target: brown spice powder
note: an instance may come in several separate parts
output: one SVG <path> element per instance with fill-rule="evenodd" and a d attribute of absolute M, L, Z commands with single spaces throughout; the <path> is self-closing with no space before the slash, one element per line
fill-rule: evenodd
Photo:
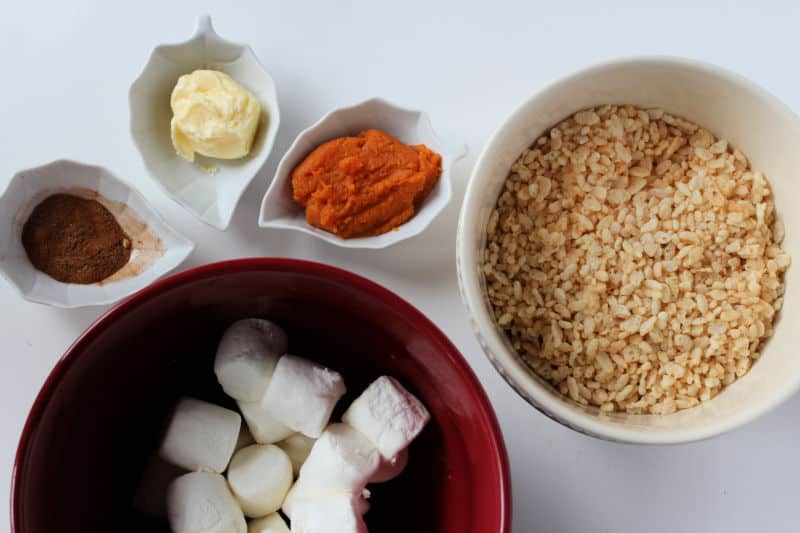
<path fill-rule="evenodd" d="M 22 243 L 29 259 L 34 267 L 61 282 L 83 284 L 97 283 L 109 277 L 128 263 L 131 253 L 131 242 L 112 214 L 99 202 L 68 194 L 55 194 L 48 197 L 36 206 L 23 227 Z"/>

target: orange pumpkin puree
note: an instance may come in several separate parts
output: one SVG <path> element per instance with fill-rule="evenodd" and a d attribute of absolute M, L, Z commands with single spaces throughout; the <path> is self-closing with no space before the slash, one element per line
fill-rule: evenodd
<path fill-rule="evenodd" d="M 408 146 L 381 130 L 365 130 L 354 137 L 342 137 L 317 146 L 291 173 L 294 200 L 306 207 L 306 218 L 309 224 L 331 232 L 343 238 L 373 236 L 388 232 L 411 218 L 439 178 L 442 171 L 441 156 L 423 145 Z"/>

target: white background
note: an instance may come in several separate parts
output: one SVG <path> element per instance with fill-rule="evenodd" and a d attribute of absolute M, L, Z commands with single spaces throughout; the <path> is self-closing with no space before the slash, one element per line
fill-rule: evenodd
<path fill-rule="evenodd" d="M 567 72 L 607 59 L 636 54 L 673 54 L 709 61 L 744 74 L 800 112 L 800 7 L 790 2 L 751 2 L 751 7 L 734 7 L 734 2 L 657 2 L 658 7 L 644 7 L 647 2 L 408 2 L 223 2 L 219 1 L 41 2 L 0 0 L 0 50 L 3 58 L 0 97 L 0 190 L 15 171 L 66 157 L 107 166 L 140 190 L 170 223 L 199 244 L 184 268 L 224 259 L 251 256 L 287 256 L 317 260 L 355 271 L 392 289 L 429 315 L 459 347 L 486 387 L 504 431 L 513 473 L 514 532 L 592 532 L 797 531 L 800 396 L 742 429 L 706 442 L 672 447 L 643 447 L 606 443 L 574 433 L 541 416 L 511 391 L 488 364 L 472 335 L 458 295 L 454 255 L 456 219 L 466 181 L 480 149 L 494 128 L 520 101 Z M 425 234 L 384 251 L 342 250 L 298 233 L 256 228 L 257 206 L 280 157 L 297 133 L 330 109 L 376 96 L 428 111 L 439 134 L 449 143 L 469 145 L 469 155 L 454 168 L 454 202 Z M 127 92 L 156 43 L 182 41 L 192 33 L 196 14 L 209 12 L 220 35 L 250 44 L 277 82 L 282 122 L 272 157 L 243 197 L 229 230 L 223 233 L 203 225 L 162 194 L 149 179 L 128 134 Z M 0 283 L 0 531 L 8 524 L 7 496 L 14 453 L 26 413 L 52 365 L 81 331 L 105 309 L 57 310 L 22 301 L 4 282 Z"/>

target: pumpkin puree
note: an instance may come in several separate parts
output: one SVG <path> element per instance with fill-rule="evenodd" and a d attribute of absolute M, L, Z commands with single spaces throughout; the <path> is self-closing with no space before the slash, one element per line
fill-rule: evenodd
<path fill-rule="evenodd" d="M 442 171 L 441 156 L 423 145 L 408 146 L 384 132 L 372 129 L 364 131 L 353 137 L 342 137 L 317 146 L 291 173 L 294 200 L 306 207 L 306 218 L 309 224 L 331 232 L 343 238 L 373 236 L 388 232 L 411 218 L 439 178 Z"/>

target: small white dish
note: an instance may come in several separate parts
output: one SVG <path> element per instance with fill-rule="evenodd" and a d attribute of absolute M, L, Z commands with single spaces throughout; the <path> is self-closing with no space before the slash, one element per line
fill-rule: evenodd
<path fill-rule="evenodd" d="M 140 194 L 103 167 L 89 165 L 67 160 L 58 160 L 48 164 L 16 173 L 0 199 L 0 273 L 26 300 L 64 308 L 109 304 L 121 299 L 141 289 L 180 265 L 194 249 L 194 244 L 171 228 L 153 209 Z M 132 242 L 131 258 L 126 266 L 106 280 L 93 284 L 71 284 L 60 282 L 37 270 L 30 263 L 21 242 L 22 227 L 35 207 L 48 196 L 61 192 L 97 200 L 111 212 Z"/>
<path fill-rule="evenodd" d="M 273 79 L 262 66 L 249 46 L 226 41 L 216 34 L 208 16 L 200 16 L 195 34 L 185 43 L 158 46 L 154 49 L 143 71 L 130 88 L 129 97 L 131 134 L 149 173 L 170 197 L 204 222 L 218 229 L 227 229 L 239 200 L 247 187 L 265 163 L 272 149 L 280 121 L 276 89 Z M 195 163 L 187 162 L 175 152 L 170 135 L 170 123 L 172 116 L 170 96 L 179 77 L 201 68 L 207 68 L 225 72 L 255 95 L 262 106 L 262 117 L 250 152 L 246 157 L 235 160 L 226 160 L 207 158 L 198 155 Z"/>
<path fill-rule="evenodd" d="M 451 195 L 450 170 L 454 159 L 451 153 L 436 135 L 427 114 L 423 112 L 402 108 L 377 97 L 353 106 L 337 109 L 327 114 L 315 124 L 301 132 L 279 163 L 274 179 L 262 200 L 258 226 L 290 229 L 303 232 L 335 245 L 347 248 L 384 248 L 421 233 L 445 207 L 449 202 Z M 293 200 L 291 172 L 309 153 L 322 143 L 339 137 L 355 135 L 366 129 L 380 129 L 409 145 L 423 144 L 442 156 L 442 173 L 438 181 L 413 217 L 394 230 L 378 236 L 345 239 L 307 224 L 305 216 L 305 208 Z"/>
<path fill-rule="evenodd" d="M 800 193 L 800 149 L 800 118 L 776 98 L 739 74 L 697 61 L 668 57 L 646 57 L 613 61 L 582 70 L 544 88 L 522 103 L 504 120 L 486 144 L 474 168 L 461 210 L 457 236 L 457 264 L 460 290 L 479 343 L 498 372 L 527 402 L 550 418 L 581 433 L 608 440 L 644 444 L 674 444 L 709 438 L 748 423 L 780 404 L 800 389 L 800 357 L 796 356 L 800 338 L 800 308 L 796 304 L 800 269 L 791 266 L 785 275 L 785 301 L 774 334 L 749 372 L 710 400 L 695 407 L 664 416 L 617 413 L 601 414 L 596 407 L 582 406 L 564 396 L 530 370 L 515 351 L 493 317 L 487 302 L 485 283 L 481 267 L 488 218 L 505 183 L 513 161 L 545 131 L 577 111 L 609 103 L 661 109 L 701 125 L 745 152 L 754 168 L 764 172 L 772 188 L 776 209 L 787 230 L 782 248 L 796 260 L 800 253 L 800 212 L 793 203 Z"/>

